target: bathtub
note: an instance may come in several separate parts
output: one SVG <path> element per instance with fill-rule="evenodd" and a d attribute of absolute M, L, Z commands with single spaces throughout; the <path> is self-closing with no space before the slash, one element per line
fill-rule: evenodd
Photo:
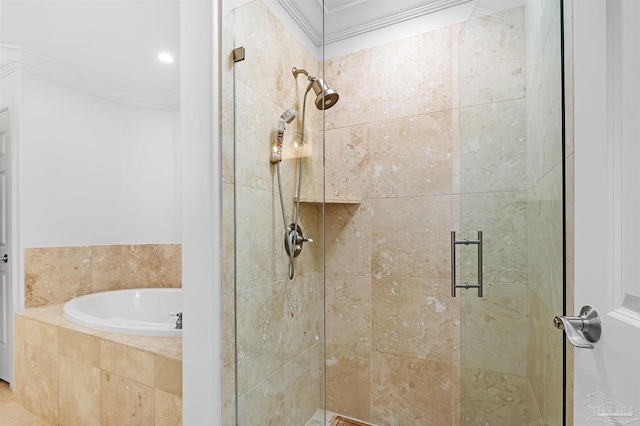
<path fill-rule="evenodd" d="M 182 298 L 181 289 L 167 288 L 147 288 L 143 289 L 128 289 L 102 292 L 90 294 L 78 297 L 69 301 L 64 305 L 63 314 L 66 319 L 76 324 L 89 328 L 123 334 L 172 337 L 182 336 L 182 330 L 175 328 L 177 318 L 174 313 L 182 312 Z"/>

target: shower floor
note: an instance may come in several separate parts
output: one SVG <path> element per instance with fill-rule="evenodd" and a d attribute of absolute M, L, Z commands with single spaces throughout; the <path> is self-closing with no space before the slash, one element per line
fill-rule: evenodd
<path fill-rule="evenodd" d="M 355 419 L 345 416 L 340 415 L 327 410 L 326 413 L 326 423 L 325 420 L 325 410 L 318 409 L 314 415 L 305 426 L 374 426 L 374 425 Z"/>

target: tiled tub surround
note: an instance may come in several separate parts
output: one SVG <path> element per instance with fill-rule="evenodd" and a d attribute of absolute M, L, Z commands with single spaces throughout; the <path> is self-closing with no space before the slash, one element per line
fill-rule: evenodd
<path fill-rule="evenodd" d="M 182 339 L 132 336 L 122 335 L 88 329 L 71 323 L 62 317 L 63 303 L 24 310 L 15 316 L 15 376 L 14 391 L 18 402 L 26 408 L 54 425 L 180 425 L 182 416 Z"/>
<path fill-rule="evenodd" d="M 62 303 L 81 295 L 103 291 L 133 288 L 166 287 L 181 288 L 181 244 L 142 244 L 140 245 L 114 245 L 67 247 L 27 248 L 24 253 L 25 275 L 25 307 L 29 308 L 52 304 Z"/>

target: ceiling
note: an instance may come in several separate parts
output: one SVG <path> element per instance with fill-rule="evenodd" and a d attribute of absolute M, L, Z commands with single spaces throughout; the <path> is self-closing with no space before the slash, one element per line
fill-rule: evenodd
<path fill-rule="evenodd" d="M 179 87 L 179 0 L 0 0 L 0 44 L 15 46 L 39 54 L 125 90 L 163 94 L 177 91 Z M 331 43 L 461 4 L 476 0 L 323 0 L 305 0 L 277 0 L 316 45 L 321 46 L 324 25 L 324 43 Z M 176 60 L 172 65 L 159 62 L 156 55 L 161 51 L 172 53 Z M 488 6 L 497 3 L 513 4 L 519 0 L 479 0 L 480 5 Z"/>
<path fill-rule="evenodd" d="M 324 13 L 324 43 L 331 43 L 431 13 L 475 0 L 324 0 L 324 8 L 321 0 L 277 0 L 280 4 L 292 17 L 315 44 L 321 46 L 323 39 L 323 11 Z"/>
<path fill-rule="evenodd" d="M 179 0 L 173 0 L 28 0 L 0 0 L 0 44 L 16 46 L 52 59 L 76 70 L 101 79 L 121 89 L 154 93 L 168 93 L 179 89 Z M 172 64 L 161 63 L 156 56 L 161 50 L 174 54 L 175 60 Z"/>

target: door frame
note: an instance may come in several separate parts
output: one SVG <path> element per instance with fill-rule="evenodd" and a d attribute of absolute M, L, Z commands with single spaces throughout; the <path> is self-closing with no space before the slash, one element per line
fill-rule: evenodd
<path fill-rule="evenodd" d="M 7 199 L 9 200 L 8 217 L 8 236 L 9 254 L 8 274 L 10 281 L 8 289 L 9 293 L 9 319 L 8 323 L 9 351 L 12 355 L 9 360 L 9 368 L 10 388 L 13 389 L 15 380 L 14 357 L 14 315 L 24 309 L 24 265 L 24 261 L 22 253 L 22 245 L 19 237 L 20 233 L 20 227 L 19 214 L 20 210 L 19 159 L 20 146 L 19 95 L 19 90 L 15 95 L 0 99 L 0 111 L 7 111 L 9 115 L 9 136 L 8 185 L 9 191 Z"/>

